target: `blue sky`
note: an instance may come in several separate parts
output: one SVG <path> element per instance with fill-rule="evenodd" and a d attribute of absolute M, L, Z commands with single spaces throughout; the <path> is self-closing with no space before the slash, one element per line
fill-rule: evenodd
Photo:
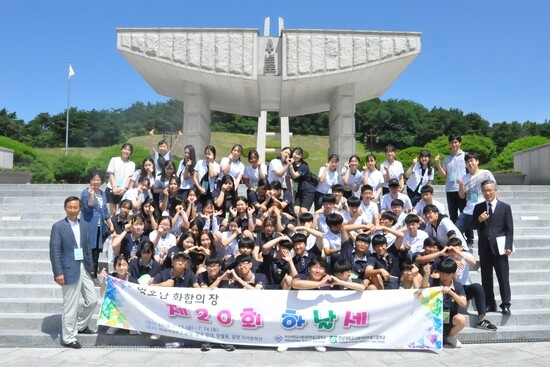
<path fill-rule="evenodd" d="M 550 1 L 542 0 L 426 1 L 422 0 L 338 1 L 314 0 L 243 1 L 125 0 L 121 1 L 105 0 L 85 1 L 0 0 L 0 11 L 3 17 L 0 27 L 0 108 L 5 108 L 27 122 L 42 112 L 56 114 L 64 111 L 67 105 L 67 84 L 68 62 L 72 61 L 75 75 L 71 80 L 71 106 L 86 110 L 95 109 L 126 108 L 136 101 L 154 102 L 167 100 L 149 86 L 116 49 L 116 27 L 235 28 L 256 28 L 263 32 L 263 19 L 269 15 L 272 20 L 272 34 L 276 33 L 277 17 L 285 18 L 285 27 L 291 29 L 342 29 L 422 32 L 422 53 L 386 93 L 382 98 L 410 99 L 428 107 L 459 108 L 466 113 L 477 112 L 491 123 L 516 120 L 542 122 L 550 118 Z"/>

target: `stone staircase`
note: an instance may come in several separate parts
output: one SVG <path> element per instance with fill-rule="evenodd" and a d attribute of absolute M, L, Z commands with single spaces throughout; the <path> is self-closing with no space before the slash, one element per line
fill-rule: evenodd
<path fill-rule="evenodd" d="M 53 280 L 49 258 L 49 235 L 52 223 L 64 217 L 63 202 L 68 195 L 79 196 L 85 185 L 0 185 L 0 347 L 59 347 L 61 324 L 61 289 Z M 498 313 L 488 314 L 488 318 L 500 328 L 496 333 L 474 328 L 477 316 L 471 304 L 468 310 L 471 325 L 461 333 L 460 340 L 466 343 L 483 343 L 537 341 L 550 340 L 550 242 L 550 186 L 500 186 L 499 191 L 501 199 L 512 205 L 515 222 L 515 240 L 516 252 L 510 257 L 512 296 L 512 316 L 505 317 Z M 105 328 L 101 326 L 98 335 L 80 335 L 79 340 L 86 346 L 108 345 L 159 346 L 172 339 L 163 337 L 160 341 L 151 341 L 147 335 L 129 336 L 127 332 L 120 332 L 113 336 L 105 335 Z M 441 201 L 445 201 L 442 187 L 436 187 L 435 197 Z M 473 280 L 480 282 L 480 273 L 471 272 Z M 495 290 L 498 300 L 498 286 Z M 92 328 L 96 327 L 94 318 Z"/>

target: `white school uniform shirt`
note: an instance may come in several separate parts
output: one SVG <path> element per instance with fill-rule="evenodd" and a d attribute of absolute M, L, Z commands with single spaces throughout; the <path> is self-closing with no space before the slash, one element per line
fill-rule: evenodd
<path fill-rule="evenodd" d="M 372 201 L 371 200 L 368 206 L 362 201 L 361 200 L 360 209 L 362 210 L 363 214 L 370 222 L 374 224 L 375 218 L 375 214 L 379 213 L 378 206 Z"/>
<path fill-rule="evenodd" d="M 250 165 L 246 166 L 244 171 L 243 178 L 244 178 L 248 179 L 251 186 L 255 188 L 259 187 L 258 186 L 258 182 L 260 178 L 260 170 L 264 172 L 267 172 L 267 168 L 265 164 L 262 163 L 261 165 L 256 168 L 252 167 L 252 165 Z"/>
<path fill-rule="evenodd" d="M 190 189 L 194 187 L 193 173 L 191 171 L 188 180 L 184 179 L 184 174 L 186 170 L 188 170 L 184 159 L 182 159 L 179 164 L 176 175 L 180 178 L 181 182 L 180 189 L 185 190 L 186 190 Z"/>
<path fill-rule="evenodd" d="M 232 177 L 233 177 L 234 183 L 240 174 L 244 174 L 245 169 L 245 165 L 239 160 L 236 162 L 230 161 L 229 157 L 223 157 L 220 163 L 220 173 L 218 179 L 221 180 L 224 175 L 221 169 L 221 166 L 225 165 L 230 164 L 230 167 L 227 173 L 228 174 Z"/>
<path fill-rule="evenodd" d="M 206 163 L 206 160 L 202 159 L 197 162 L 194 169 L 197 174 L 199 184 L 203 176 L 208 172 L 208 167 Z M 213 178 L 209 176 L 208 178 L 209 184 L 209 191 L 211 192 L 215 190 L 216 188 L 216 184 L 217 176 Z M 219 175 L 220 169 L 220 165 L 216 162 L 214 160 L 213 165 L 214 165 L 214 169 Z"/>
<path fill-rule="evenodd" d="M 113 157 L 110 161 L 107 170 L 107 174 L 113 174 L 118 188 L 123 187 L 128 179 L 132 177 L 132 176 L 135 171 L 135 163 L 129 159 L 125 161 L 120 157 Z M 111 184 L 110 180 L 108 180 L 108 187 L 112 189 L 113 188 Z"/>
<path fill-rule="evenodd" d="M 366 176 L 367 174 L 368 180 L 368 184 L 372 187 L 374 192 L 375 192 L 379 185 L 383 185 L 384 183 L 384 178 L 382 174 L 379 170 L 374 170 L 376 171 L 372 172 L 368 169 L 365 173 Z"/>
<path fill-rule="evenodd" d="M 408 212 L 412 210 L 412 204 L 408 195 L 399 192 L 398 195 L 397 199 L 399 199 L 403 201 L 404 205 L 404 212 Z M 384 210 L 391 211 L 391 203 L 394 199 L 392 198 L 390 193 L 383 195 L 381 202 L 381 209 Z"/>
<path fill-rule="evenodd" d="M 426 169 L 423 176 L 422 173 L 422 166 L 418 161 L 413 168 L 411 176 L 407 180 L 406 184 L 408 188 L 414 192 L 416 190 L 417 193 L 420 193 L 420 189 L 428 184 L 429 181 L 433 181 L 434 177 L 435 170 L 432 166 L 431 169 Z"/>
<path fill-rule="evenodd" d="M 465 214 L 472 215 L 475 205 L 484 201 L 481 188 L 481 183 L 486 180 L 496 181 L 493 175 L 490 171 L 483 169 L 478 169 L 478 172 L 473 176 L 469 173 L 463 176 L 462 179 L 464 185 L 464 189 L 466 196 L 467 203 L 463 211 Z"/>
<path fill-rule="evenodd" d="M 350 191 L 354 192 L 358 191 L 361 187 L 364 176 L 363 172 L 361 170 L 357 169 L 355 174 L 353 174 L 350 169 L 349 179 L 348 177 L 349 184 L 348 185 L 344 184 L 344 177 L 346 173 L 347 169 L 343 166 L 339 179 L 339 183 L 343 185 L 345 191 Z"/>
<path fill-rule="evenodd" d="M 325 194 L 330 193 L 333 185 L 338 183 L 339 177 L 338 171 L 336 170 L 332 171 L 329 169 L 326 176 L 325 180 L 323 182 L 319 181 L 319 183 L 317 186 L 316 191 L 320 193 Z M 325 169 L 328 169 L 325 167 L 321 167 L 319 170 L 319 175 L 317 176 L 321 177 Z"/>
<path fill-rule="evenodd" d="M 267 178 L 269 183 L 276 182 L 274 181 L 278 181 L 281 183 L 282 187 L 286 189 L 286 181 L 285 179 L 288 174 L 288 169 L 280 178 L 274 171 L 279 170 L 283 168 L 286 164 L 282 164 L 284 163 L 278 158 L 274 158 L 276 159 L 271 160 L 269 164 L 269 166 Z"/>
<path fill-rule="evenodd" d="M 400 161 L 394 160 L 393 164 L 390 165 L 388 161 L 386 160 L 381 164 L 379 169 L 383 177 L 385 174 L 385 170 L 384 166 L 388 164 L 389 168 L 390 179 L 394 178 L 399 180 L 400 176 L 405 174 L 404 173 L 404 172 L 402 164 Z M 386 188 L 388 188 L 388 182 L 384 182 L 383 185 Z"/>
<path fill-rule="evenodd" d="M 402 233 L 404 234 L 403 243 L 405 245 L 410 245 L 410 249 L 408 253 L 410 259 L 415 253 L 420 252 L 423 248 L 424 240 L 429 237 L 427 233 L 423 230 L 417 229 L 417 233 L 416 237 L 412 237 L 407 229 Z"/>

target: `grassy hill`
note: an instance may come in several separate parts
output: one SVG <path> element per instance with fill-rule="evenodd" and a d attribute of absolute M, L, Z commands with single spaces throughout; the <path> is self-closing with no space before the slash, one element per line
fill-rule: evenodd
<path fill-rule="evenodd" d="M 299 146 L 310 153 L 307 161 L 313 171 L 317 172 L 319 168 L 326 163 L 329 144 L 329 136 L 295 135 L 291 137 L 290 144 L 293 147 Z M 213 132 L 211 138 L 211 144 L 217 148 L 217 162 L 222 157 L 228 155 L 232 146 L 236 144 L 240 144 L 245 148 L 251 148 L 256 146 L 256 135 L 239 134 L 223 132 Z M 105 148 L 87 148 L 69 148 L 69 153 L 80 154 L 88 158 L 93 158 Z M 50 158 L 55 158 L 65 154 L 65 148 L 39 148 L 40 151 Z M 135 145 L 147 148 L 149 145 L 149 135 L 131 138 L 129 142 Z M 268 148 L 280 149 L 280 140 L 275 137 L 268 137 L 267 144 Z M 356 142 L 356 153 L 364 160 L 366 152 L 362 144 Z M 175 148 L 175 156 L 182 158 L 182 145 Z M 198 158 L 202 157 L 202 152 L 197 152 Z M 155 142 L 159 141 L 161 137 L 156 137 Z M 247 164 L 246 157 L 243 162 Z"/>

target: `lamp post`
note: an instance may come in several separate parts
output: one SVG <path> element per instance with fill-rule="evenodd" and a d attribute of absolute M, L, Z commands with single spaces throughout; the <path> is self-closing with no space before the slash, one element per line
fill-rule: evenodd
<path fill-rule="evenodd" d="M 363 140 L 365 143 L 370 142 L 370 153 L 373 154 L 373 142 L 379 143 L 379 136 L 376 134 L 372 132 L 372 130 L 369 132 L 364 134 Z"/>

